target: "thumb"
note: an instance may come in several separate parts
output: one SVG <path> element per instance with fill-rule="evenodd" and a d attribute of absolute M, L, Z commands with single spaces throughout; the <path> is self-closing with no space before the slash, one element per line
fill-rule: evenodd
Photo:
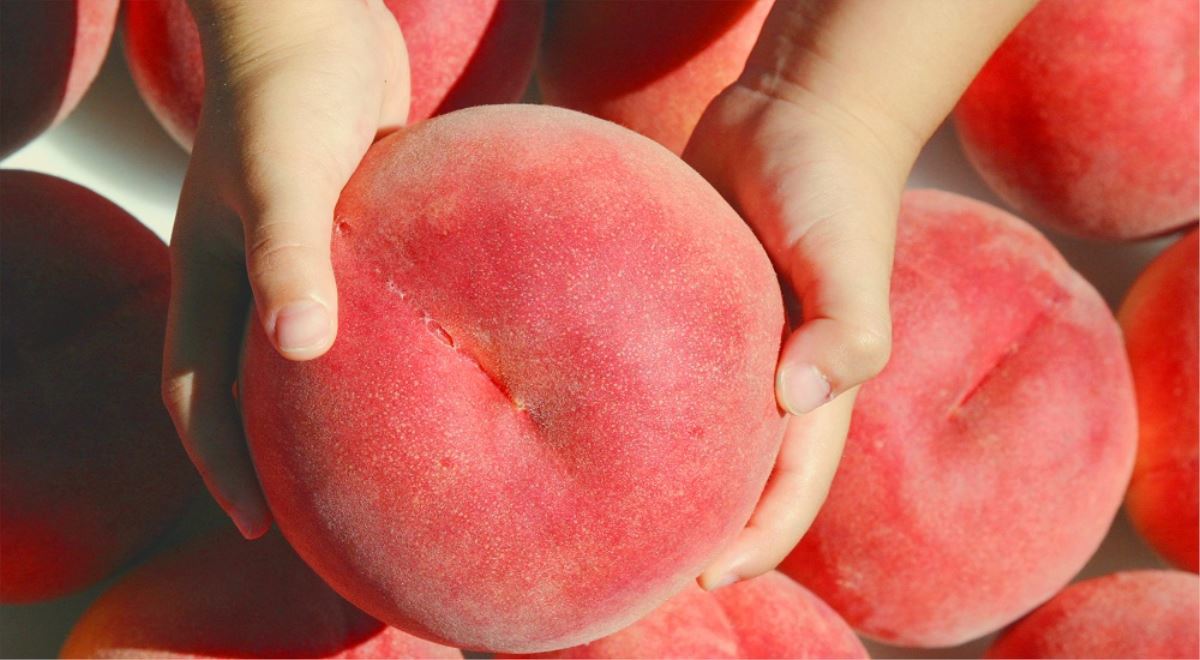
<path fill-rule="evenodd" d="M 803 310 L 803 321 L 784 344 L 777 374 L 777 395 L 783 407 L 793 414 L 808 413 L 838 395 L 878 374 L 887 362 L 891 348 L 891 325 L 889 309 L 889 288 L 895 225 L 886 210 L 874 218 L 843 217 L 870 210 L 858 207 L 841 217 L 831 217 L 809 228 L 780 260 L 787 278 L 800 298 Z"/>
<path fill-rule="evenodd" d="M 318 357 L 328 350 L 335 338 L 337 327 L 337 294 L 330 256 L 330 229 L 336 197 L 330 199 L 318 194 L 301 194 L 299 190 L 279 190 L 270 197 L 264 208 L 243 218 L 246 237 L 246 267 L 258 315 L 266 334 L 283 357 L 294 360 L 306 360 Z"/>
<path fill-rule="evenodd" d="M 337 327 L 337 295 L 329 253 L 334 210 L 341 191 L 380 128 L 402 123 L 407 111 L 408 72 L 406 54 L 397 23 L 380 0 L 360 4 L 335 1 L 239 3 L 212 3 L 211 20 L 200 20 L 206 72 L 206 94 L 193 158 L 219 173 L 221 196 L 242 220 L 247 274 L 260 320 L 275 348 L 287 359 L 306 360 L 320 356 L 333 344 Z"/>

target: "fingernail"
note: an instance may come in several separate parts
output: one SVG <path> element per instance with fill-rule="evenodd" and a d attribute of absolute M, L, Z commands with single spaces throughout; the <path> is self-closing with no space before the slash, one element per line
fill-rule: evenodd
<path fill-rule="evenodd" d="M 707 589 L 707 591 L 714 591 L 734 584 L 738 579 L 736 575 L 732 573 L 729 573 L 712 583 Z"/>
<path fill-rule="evenodd" d="M 780 393 L 780 402 L 789 413 L 796 415 L 808 413 L 830 400 L 831 384 L 815 366 L 804 364 L 781 368 L 778 379 L 778 389 Z"/>
<path fill-rule="evenodd" d="M 274 332 L 276 343 L 280 350 L 289 351 L 297 351 L 324 345 L 328 339 L 331 324 L 328 310 L 315 300 L 289 304 L 277 313 Z"/>
<path fill-rule="evenodd" d="M 260 520 L 258 523 L 252 521 L 240 511 L 230 509 L 227 513 L 242 536 L 248 540 L 253 540 L 262 536 L 266 530 Z"/>
<path fill-rule="evenodd" d="M 229 516 L 241 535 L 248 540 L 255 538 L 253 534 L 254 531 L 252 526 L 249 522 L 245 520 L 235 512 L 229 512 Z"/>

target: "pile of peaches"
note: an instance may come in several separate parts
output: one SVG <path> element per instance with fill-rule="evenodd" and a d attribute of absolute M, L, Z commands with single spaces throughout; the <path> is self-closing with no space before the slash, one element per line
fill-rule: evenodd
<path fill-rule="evenodd" d="M 411 48 L 413 103 L 407 127 L 376 142 L 341 195 L 332 245 L 340 299 L 339 339 L 327 355 L 306 364 L 282 360 L 253 322 L 245 339 L 238 397 L 250 451 L 278 530 L 250 543 L 225 527 L 148 558 L 145 552 L 201 489 L 160 400 L 161 353 L 170 275 L 165 244 L 121 208 L 85 188 L 41 173 L 1 171 L 3 443 L 0 452 L 0 600 L 11 605 L 60 598 L 130 567 L 83 615 L 62 645 L 63 657 L 461 657 L 462 650 L 514 657 L 867 657 L 859 637 L 912 648 L 948 647 L 999 631 L 989 657 L 1199 656 L 1197 352 L 1198 150 L 1197 4 L 1188 0 L 1044 0 L 1002 45 L 960 101 L 953 118 L 969 160 L 1010 210 L 934 189 L 908 192 L 901 207 L 891 297 L 895 349 L 884 372 L 863 387 L 831 494 L 809 532 L 776 572 L 707 593 L 693 579 L 746 522 L 774 464 L 784 419 L 774 397 L 774 371 L 787 319 L 778 277 L 751 230 L 713 188 L 677 156 L 705 105 L 739 74 L 770 3 L 607 3 L 500 0 L 387 0 Z M 199 39 L 185 0 L 2 0 L 1 156 L 10 154 L 71 112 L 97 74 L 120 17 L 128 67 L 150 110 L 185 149 L 194 137 L 205 84 Z M 1116 314 L 1030 222 L 1101 242 L 1179 236 L 1138 278 Z M 1140 535 L 1174 569 L 1127 571 L 1069 584 L 1096 551 L 1122 506 Z M 543 105 L 516 104 L 534 76 Z"/>

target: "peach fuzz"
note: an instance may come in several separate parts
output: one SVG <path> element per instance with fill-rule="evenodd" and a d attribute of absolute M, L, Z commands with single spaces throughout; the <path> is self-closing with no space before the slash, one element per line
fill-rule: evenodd
<path fill-rule="evenodd" d="M 616 125 L 557 107 L 481 106 L 422 122 L 376 144 L 346 187 L 337 208 L 332 253 L 339 289 L 339 338 L 329 353 L 312 363 L 288 362 L 275 354 L 257 323 L 249 331 L 242 374 L 243 413 L 251 452 L 276 521 L 302 557 L 348 599 L 383 621 L 432 640 L 467 648 L 523 653 L 567 647 L 601 637 L 632 623 L 688 584 L 745 523 L 772 467 L 783 424 L 773 393 L 773 374 L 784 324 L 781 295 L 769 261 L 744 222 L 701 177 L 660 146 Z"/>
<path fill-rule="evenodd" d="M 542 0 L 503 1 L 499 0 L 384 0 L 401 27 L 410 59 L 412 92 L 409 123 L 471 105 L 512 102 L 521 97 L 532 75 L 544 11 Z M 175 140 L 189 150 L 195 137 L 204 93 L 204 74 L 198 30 L 185 0 L 140 0 L 126 4 L 125 51 L 137 88 L 160 123 Z"/>
<path fill-rule="evenodd" d="M 1123 329 L 1137 393 L 1140 427 L 1137 459 L 1126 500 L 1127 511 L 1136 528 L 1152 547 L 1177 566 L 1196 573 L 1200 559 L 1200 479 L 1198 473 L 1200 426 L 1198 419 L 1198 316 L 1200 312 L 1198 276 L 1199 230 L 1195 230 L 1166 250 L 1137 278 L 1117 314 Z"/>
<path fill-rule="evenodd" d="M 811 592 L 780 573 L 771 572 L 757 578 L 732 585 L 710 593 L 692 585 L 644 618 L 628 628 L 585 645 L 531 656 L 539 658 L 868 658 L 867 652 L 845 621 Z"/>
<path fill-rule="evenodd" d="M 562 2 L 549 13 L 546 37 L 537 72 L 540 91 L 546 103 L 579 110 L 624 125 L 655 140 L 680 154 L 707 104 L 740 75 L 773 2 L 766 0 L 698 3 L 686 0 L 644 0 L 637 2 Z"/>
<path fill-rule="evenodd" d="M 0 237 L 0 296 L 3 300 L 0 397 L 3 419 L 0 482 L 0 602 L 29 602 L 60 596 L 100 580 L 149 543 L 180 514 L 198 483 L 160 400 L 161 350 L 169 288 L 167 248 L 156 236 L 111 202 L 78 185 L 42 174 L 7 170 L 0 172 Z"/>
<path fill-rule="evenodd" d="M 929 190 L 906 193 L 900 216 L 891 296 L 895 349 L 884 373 L 861 388 L 843 458 L 824 508 L 782 569 L 821 597 L 861 633 L 892 644 L 922 647 L 952 646 L 990 632 L 1015 619 L 1063 587 L 1097 549 L 1117 511 L 1132 468 L 1136 439 L 1136 414 L 1132 385 L 1118 326 L 1102 299 L 1034 228 L 1001 210 L 951 193 Z"/>
<path fill-rule="evenodd" d="M 70 0 L 55 2 L 40 0 L 4 0 L 0 5 L 0 108 L 0 158 L 9 155 L 67 116 L 76 106 L 95 78 L 107 53 L 114 29 L 118 10 L 118 0 Z"/>
<path fill-rule="evenodd" d="M 345 601 L 315 575 L 276 532 L 256 541 L 247 541 L 231 530 L 220 530 L 158 557 L 125 576 L 90 606 L 73 628 L 60 653 L 63 658 L 139 658 L 160 657 L 221 658 L 264 657 L 287 658 L 462 658 L 462 652 L 408 635 L 378 622 Z"/>
<path fill-rule="evenodd" d="M 1133 571 L 1113 574 L 1071 585 L 1003 633 L 988 650 L 985 657 L 993 658 L 1198 658 L 1200 654 L 1200 579 L 1194 574 L 1175 571 Z"/>
<path fill-rule="evenodd" d="M 1042 0 L 1000 47 L 963 96 L 953 116 L 967 156 L 989 186 L 1023 216 L 1063 232 L 1100 239 L 1133 239 L 1163 233 L 1194 221 L 1200 211 L 1200 54 L 1200 8 L 1191 0 Z"/>

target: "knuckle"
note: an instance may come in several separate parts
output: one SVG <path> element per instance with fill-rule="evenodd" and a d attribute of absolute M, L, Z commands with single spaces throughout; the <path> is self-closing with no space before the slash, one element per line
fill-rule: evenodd
<path fill-rule="evenodd" d="M 878 375 L 886 366 L 890 358 L 892 349 L 892 343 L 890 330 L 879 331 L 862 328 L 858 328 L 848 332 L 845 344 L 848 364 L 858 377 L 858 381 L 864 381 Z"/>
<path fill-rule="evenodd" d="M 282 268 L 287 268 L 293 264 L 311 261 L 316 258 L 317 252 L 316 248 L 303 242 L 270 236 L 255 239 L 247 248 L 246 257 L 246 262 L 248 273 L 252 280 L 257 280 Z"/>

